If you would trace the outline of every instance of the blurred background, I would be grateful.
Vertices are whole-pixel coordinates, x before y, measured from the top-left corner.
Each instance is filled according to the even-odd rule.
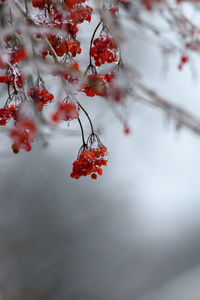
[[[199,181],[200,159],[200,138],[186,130],[177,131],[173,123],[167,119],[162,112],[135,103],[131,98],[122,113],[129,119],[132,133],[126,137],[123,133],[123,128],[113,112],[103,99],[87,99],[83,97],[81,101],[86,105],[97,129],[102,132],[101,139],[109,151],[109,161],[103,175],[94,182],[89,178],[84,178],[77,181],[70,178],[70,172],[80,146],[80,136],[73,136],[54,134],[48,139],[49,145],[45,147],[38,141],[30,153],[21,152],[17,155],[13,155],[10,146],[11,141],[1,132],[2,145],[0,151],[1,156],[0,207],[0,300],[38,300],[42,299],[55,300],[100,300],[104,299],[115,300],[200,300],[200,280],[200,186]],[[163,72],[162,57],[158,48],[152,43],[148,43],[142,39],[138,39],[137,43],[131,43],[123,48],[126,65],[139,69],[143,79],[148,85],[173,102],[181,105],[198,115],[200,107],[199,91],[200,77],[194,79],[189,64],[180,72],[177,67],[179,60],[176,56],[170,59],[168,72]]]

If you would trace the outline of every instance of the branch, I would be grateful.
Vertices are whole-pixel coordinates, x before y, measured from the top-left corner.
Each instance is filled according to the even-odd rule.
[[[147,87],[142,83],[139,81],[135,80],[135,90],[138,89],[138,93],[137,90],[136,90],[132,96],[133,96],[134,100],[149,106],[156,107],[160,108],[163,111],[169,116],[173,119],[174,119],[176,123],[177,129],[186,128],[198,135],[200,135],[200,119],[196,116],[190,112],[178,105],[170,103],[171,102],[167,100],[159,95],[153,90]],[[144,96],[140,94],[140,93],[144,94]]]

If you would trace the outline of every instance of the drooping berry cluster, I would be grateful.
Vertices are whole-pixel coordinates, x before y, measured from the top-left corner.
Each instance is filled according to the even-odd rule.
[[[65,102],[59,103],[57,109],[57,110],[52,116],[52,121],[55,123],[57,123],[61,121],[61,120],[66,121],[70,121],[74,119],[78,119],[79,115],[78,106],[73,102],[69,100],[68,100]]]
[[[53,74],[55,76],[60,76],[71,84],[77,84],[78,82],[78,78],[76,77],[76,73],[78,76],[79,68],[79,64],[75,61],[71,62],[67,65],[67,69],[70,71],[54,71]]]
[[[81,91],[85,93],[88,97],[100,96],[108,98],[114,101],[119,103],[123,99],[125,94],[123,90],[116,84],[115,77],[116,77],[115,73],[110,72],[110,73],[103,74],[97,73],[99,74],[91,74],[87,76],[87,78],[86,82],[82,84],[81,89]]]
[[[9,70],[8,72],[12,74],[4,75],[0,76],[0,83],[5,83],[5,84],[13,86],[13,87],[16,86],[20,88],[22,88],[23,85],[25,81],[24,77],[24,73],[18,74],[14,72],[12,71],[14,70]]]
[[[37,86],[39,87],[32,88],[27,91],[27,95],[31,97],[35,102],[37,106],[39,111],[42,111],[44,106],[49,102],[52,102],[53,98],[54,100],[54,96],[51,92],[50,94],[47,89],[46,89],[42,86]]]
[[[85,20],[89,22],[91,21],[91,15],[93,10],[90,6],[86,5],[87,6],[79,6],[81,5],[77,6],[76,7],[73,11],[72,9],[70,16],[74,23],[76,24],[80,24],[84,22]]]
[[[118,59],[117,50],[117,46],[115,40],[110,36],[106,33],[102,33],[99,38],[97,38],[93,41],[93,45],[94,45],[91,49],[91,57],[93,57],[95,61],[95,65],[98,67],[107,62],[108,63],[116,62]]]
[[[10,137],[11,137],[13,141],[12,148],[13,152],[16,154],[22,149],[26,150],[28,153],[32,148],[31,143],[35,142],[34,141],[35,136],[36,132],[36,126],[35,122],[31,119],[24,117],[20,117],[16,119],[15,126],[10,132]]]
[[[98,143],[94,135],[91,135],[92,139],[95,139],[96,141],[94,142],[90,145],[84,146],[79,155],[77,160],[73,163],[73,169],[71,175],[71,177],[75,179],[79,179],[80,177],[90,175],[93,180],[97,180],[97,174],[102,176],[102,166],[106,166],[107,164],[107,150],[105,146],[98,140]]]
[[[23,101],[24,100],[23,95],[20,91],[16,92],[13,92],[10,96],[6,102],[6,103],[3,108],[0,108],[0,124],[2,127],[6,126],[7,122],[11,119],[15,120],[16,122],[18,115],[19,111]]]
[[[20,45],[18,49],[7,48],[4,52],[3,50],[0,54],[0,69],[3,69],[5,73],[2,75],[0,75],[0,83],[4,83],[11,86],[21,88],[25,81],[25,77],[24,73],[19,71],[18,64],[19,63],[27,58],[27,54],[25,49],[22,47]]]
[[[5,50],[1,52],[0,59],[0,67],[1,69],[5,69],[10,67],[11,64],[12,66],[26,59],[27,57],[27,53],[23,46],[19,46],[19,48],[17,49],[10,48],[6,48]]]
[[[61,57],[65,55],[70,53],[74,58],[78,53],[79,55],[81,52],[80,42],[76,40],[76,41],[63,40],[65,39],[58,37],[57,36],[53,34],[49,34],[48,36],[48,40],[53,48],[57,56]],[[43,56],[44,57],[48,55],[52,55],[52,52],[49,50],[45,48],[41,51],[41,53]]]
[[[16,50],[13,50],[10,56],[10,62],[12,65],[16,63],[18,63],[23,60],[27,58],[27,54],[26,50],[22,47]]]
[[[85,83],[83,83],[81,87],[81,91],[85,93],[86,95],[90,97],[99,96],[106,96],[106,84],[105,75],[103,74],[91,74],[87,76]]]
[[[51,31],[43,34],[35,35],[39,39],[47,38],[57,56],[61,57],[65,55],[70,55],[74,57],[81,52],[80,42],[76,38],[77,33],[78,29],[77,25],[82,23],[86,21],[90,22],[93,10],[90,6],[82,4],[86,1],[84,0],[74,1],[72,0],[62,1],[64,10],[60,10],[59,1],[56,5],[56,1],[44,0],[32,0],[32,4],[34,7],[44,11],[45,13],[45,25],[58,29],[61,29],[69,35],[69,38],[67,39],[60,35],[52,32]],[[44,47],[41,51],[42,56],[45,58],[48,54],[52,56],[52,51],[48,47]],[[37,22],[43,24],[39,18]]]
[[[13,105],[9,106],[11,107],[7,106],[3,107],[5,108],[0,108],[0,124],[3,128],[6,125],[8,121],[12,118],[15,120],[16,118],[16,107]]]

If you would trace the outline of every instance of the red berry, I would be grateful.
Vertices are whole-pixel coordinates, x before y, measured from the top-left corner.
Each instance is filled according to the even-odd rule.
[[[95,180],[97,179],[97,175],[94,173],[92,173],[91,176],[92,179]]]

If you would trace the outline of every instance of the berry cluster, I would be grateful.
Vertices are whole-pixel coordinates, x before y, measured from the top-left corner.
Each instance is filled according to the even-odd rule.
[[[105,79],[107,83],[106,97],[114,101],[114,102],[121,103],[125,98],[126,91],[121,87],[119,85],[116,80],[116,73],[111,72],[106,74],[105,75]]]
[[[78,108],[76,104],[68,100],[66,101],[68,102],[63,102],[58,104],[57,110],[52,116],[52,121],[55,123],[57,123],[61,121],[61,120],[66,121],[70,121],[74,119],[78,119],[79,117],[79,113]]]
[[[82,50],[81,51],[80,42],[78,41],[71,41],[73,42],[68,41],[67,44],[68,50],[71,54],[73,58],[74,57],[78,54],[80,54]]]
[[[8,85],[8,84],[14,87],[16,84],[19,88],[23,88],[22,87],[25,81],[25,77],[23,73],[19,74],[14,73],[13,71],[9,69],[9,72],[13,72],[11,74],[5,75],[0,76],[0,83],[4,83]]]
[[[52,27],[66,31],[72,39],[66,40],[59,35],[55,34],[44,34],[45,37],[47,37],[54,50],[59,57],[61,57],[65,54],[71,54],[74,58],[76,55],[81,53],[80,42],[76,40],[76,35],[78,31],[77,25],[82,23],[85,21],[91,22],[91,15],[93,10],[89,5],[84,6],[83,4],[85,0],[74,1],[70,0],[64,1],[63,6],[65,3],[67,11],[60,11],[57,7],[55,1],[43,0],[32,0],[32,5],[35,7],[45,11],[46,18],[45,23],[50,27]],[[45,48],[41,52],[44,58],[48,54],[52,55],[51,50]],[[41,38],[43,35],[37,35],[37,38]]]
[[[36,132],[36,126],[33,120],[28,118],[23,117],[21,118],[19,117],[15,123],[15,128],[13,128],[10,132],[10,136],[13,140],[12,148],[14,153],[16,154],[17,153],[21,150],[19,149],[25,149],[27,152],[31,150],[32,148],[31,143],[35,142],[34,141],[35,136]]]
[[[121,101],[124,97],[124,93],[122,89],[118,86],[117,85],[115,79],[115,73],[111,72],[110,73],[102,74],[91,74],[87,76],[87,78],[86,82],[82,84],[81,89],[81,91],[85,93],[88,97],[100,96],[108,98],[116,102],[121,102]]]
[[[66,42],[63,38],[57,37],[58,36],[52,34],[48,36],[48,40],[52,46],[56,54],[60,57],[61,57],[65,54],[67,53],[68,49],[67,44],[67,40]],[[52,53],[50,52],[49,54],[51,55]],[[48,51],[47,52],[48,54]]]
[[[17,48],[19,49],[15,49],[9,48],[5,49],[5,51],[2,51],[0,57],[0,68],[2,69],[9,68],[9,65],[14,65],[22,61],[27,58],[27,54],[26,50],[22,47]]]
[[[101,144],[97,145],[99,146],[93,148],[92,146],[84,148],[83,149],[78,157],[78,159],[73,163],[73,167],[71,175],[71,177],[75,179],[79,179],[81,176],[85,176],[90,175],[93,180],[97,180],[97,174],[102,176],[102,170],[101,166],[106,166],[107,164],[107,150],[105,146]]]
[[[84,22],[85,20],[89,22],[91,21],[91,15],[93,10],[90,6],[86,5],[87,6],[77,6],[75,10],[72,11],[70,16],[74,23],[76,24],[80,24]]]
[[[62,28],[63,20],[64,22],[64,17],[61,11],[58,10],[54,8],[54,9],[52,8],[49,12],[49,16],[50,22],[53,26],[54,28],[58,28],[58,29]]]
[[[85,93],[86,95],[90,97],[99,96],[106,96],[106,84],[105,75],[103,74],[91,74],[87,76],[86,81],[86,82],[82,84],[81,89],[81,91]]]
[[[17,119],[20,108],[24,99],[24,97],[22,93],[20,92],[13,92],[10,96],[6,102],[5,106],[2,108],[0,108],[0,124],[3,128],[11,118],[16,121]]]
[[[108,63],[116,62],[118,59],[117,50],[117,46],[114,39],[107,34],[106,33],[102,33],[99,38],[98,38],[93,41],[93,45],[94,45],[91,49],[91,57],[93,57],[95,61],[95,65],[98,67],[103,64],[107,62]]]
[[[66,54],[71,54],[73,58],[74,57],[78,54],[82,53],[81,52],[80,42],[76,40],[77,41],[73,41],[65,40],[64,39],[51,34],[52,35],[48,35],[48,40],[53,48],[57,56],[61,57],[65,55]],[[52,55],[52,52],[49,50],[45,48],[41,51],[42,56],[44,57],[48,55]]]
[[[53,94],[48,92],[48,90],[47,90],[42,86],[43,87],[38,87],[32,88],[27,91],[27,95],[31,97],[35,102],[37,106],[39,111],[42,111],[44,106],[49,102],[52,102],[53,98],[54,100],[54,96]]]
[[[13,105],[9,106],[5,106],[4,108],[0,108],[0,124],[2,127],[6,125],[8,121],[12,118],[15,120],[16,120],[17,114],[17,110],[15,106]]]
[[[78,75],[79,68],[79,64],[76,62],[74,61],[70,63],[67,65],[67,69],[69,70],[65,71],[57,70],[53,72],[53,75],[56,76],[60,76],[71,84],[77,84],[78,82],[78,78],[76,76],[76,72]]]
[[[22,46],[17,49],[8,48],[0,54],[0,67],[1,69],[5,69],[5,74],[0,76],[0,83],[4,83],[11,86],[16,87],[22,88],[23,85],[25,80],[25,76],[24,73],[20,72],[18,69],[18,63],[22,61],[27,58],[27,54],[25,49]]]
[[[26,50],[22,47],[16,50],[13,50],[10,56],[10,62],[12,65],[18,63],[23,60],[27,58],[27,54]]]

